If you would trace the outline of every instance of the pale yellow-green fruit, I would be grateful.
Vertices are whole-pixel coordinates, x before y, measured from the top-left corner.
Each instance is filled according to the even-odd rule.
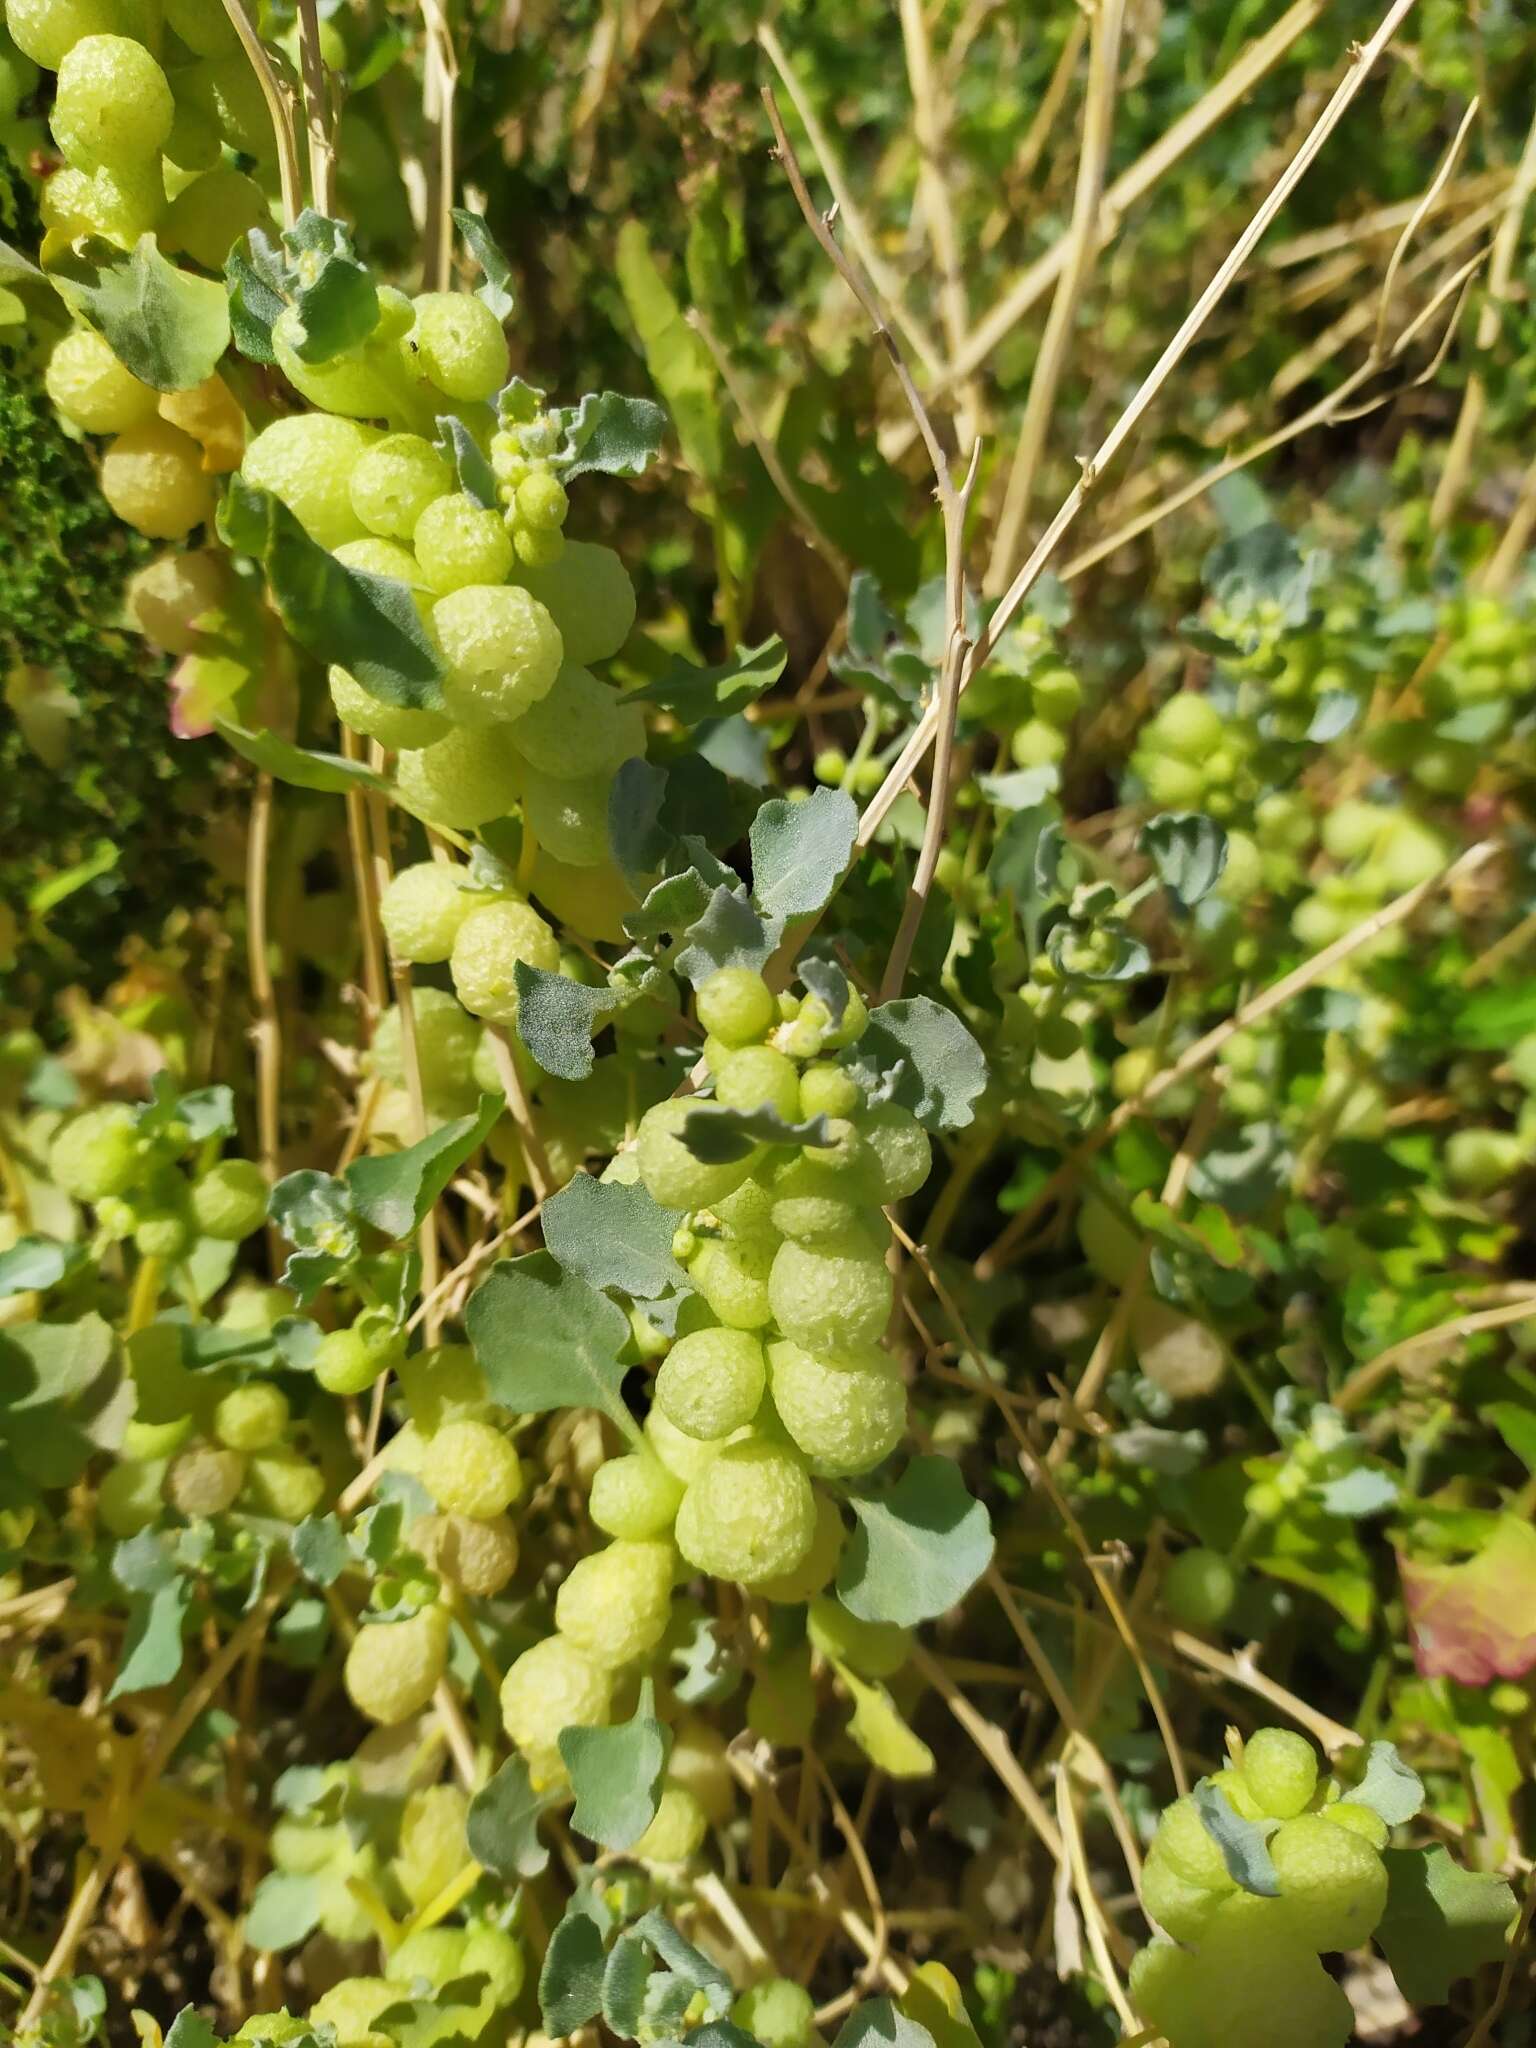
[[[64,418],[86,431],[98,434],[118,434],[156,417],[159,394],[132,374],[119,360],[104,338],[84,327],[72,329],[52,349],[45,372],[45,387],[51,401]]]
[[[347,1653],[343,1678],[351,1700],[366,1717],[385,1726],[397,1725],[426,1707],[446,1667],[450,1630],[447,1610],[434,1604],[399,1622],[367,1624],[360,1628]]]
[[[725,1445],[687,1488],[675,1525],[677,1547],[688,1563],[717,1577],[750,1585],[791,1572],[808,1555],[816,1529],[816,1501],[802,1461],[793,1453],[762,1441]]]

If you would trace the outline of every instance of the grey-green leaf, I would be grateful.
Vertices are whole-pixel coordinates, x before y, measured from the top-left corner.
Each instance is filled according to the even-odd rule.
[[[566,1408],[593,1408],[609,1416],[628,1438],[638,1441],[639,1431],[623,1400],[620,1355],[630,1333],[625,1312],[578,1275],[564,1271],[546,1251],[498,1263],[470,1301],[466,1319],[469,1337],[493,1398],[517,1413],[537,1413]]]
[[[342,1526],[336,1515],[308,1516],[293,1528],[290,1538],[290,1546],[294,1559],[305,1578],[322,1587],[332,1585],[352,1559]]]
[[[1360,1782],[1347,1795],[1352,1802],[1370,1807],[1389,1826],[1399,1825],[1414,1817],[1424,1806],[1425,1789],[1416,1772],[1403,1760],[1394,1744],[1379,1739],[1370,1745],[1366,1770]]]
[[[760,1144],[783,1145],[830,1144],[832,1133],[825,1117],[818,1116],[799,1123],[788,1122],[768,1107],[745,1111],[705,1101],[686,1115],[679,1137],[695,1157],[708,1164],[727,1164],[745,1157]]]
[[[470,1803],[465,1831],[469,1848],[476,1861],[509,1883],[535,1878],[548,1866],[549,1852],[538,1839],[537,1819],[550,1803],[549,1797],[534,1791],[526,1762],[515,1756],[503,1764]]]
[[[1192,1795],[1202,1822],[1219,1847],[1229,1874],[1243,1890],[1265,1897],[1279,1897],[1280,1884],[1266,1843],[1279,1822],[1262,1823],[1251,1821],[1238,1814],[1220,1787],[1202,1780]]]
[[[555,2040],[565,2039],[597,2016],[601,2009],[605,1957],[602,1935],[594,1920],[578,1910],[568,1910],[549,1940],[539,1978],[538,1993],[540,2011],[547,2034]]]
[[[655,1817],[663,1774],[671,1746],[670,1732],[654,1713],[654,1683],[649,1677],[642,1681],[635,1713],[629,1721],[614,1727],[569,1727],[560,1732],[557,1742],[577,1798],[571,1824],[580,1833],[612,1850],[632,1847]]]
[[[677,953],[674,966],[695,988],[722,966],[740,966],[761,969],[772,955],[782,931],[778,921],[765,921],[741,890],[722,884],[715,887],[702,914],[689,927],[686,946]]]
[[[466,208],[453,208],[452,218],[482,273],[482,283],[476,287],[475,294],[494,314],[499,321],[506,321],[515,309],[510,265],[481,215]]]
[[[958,1603],[988,1568],[996,1547],[986,1507],[970,1495],[957,1467],[946,1457],[922,1456],[912,1460],[895,1484],[882,1495],[849,1500],[858,1523],[845,1548],[836,1587],[843,1604],[859,1619],[909,1626],[940,1616]]]
[[[344,666],[364,689],[384,703],[415,709],[440,709],[443,665],[426,634],[406,583],[346,567],[310,537],[293,513],[272,493],[252,488],[237,474],[231,481],[219,516],[220,533],[229,546],[258,560],[266,570],[274,601],[292,638],[318,660]]]
[[[672,1242],[681,1214],[661,1207],[641,1184],[606,1183],[580,1172],[542,1207],[544,1244],[558,1263],[597,1289],[614,1288],[638,1300],[654,1300],[672,1289],[688,1287],[687,1275],[672,1254]]]
[[[800,803],[774,798],[761,806],[750,830],[753,893],[758,906],[771,917],[786,919],[820,910],[832,895],[850,859],[858,827],[858,808],[846,791],[818,787]]]
[[[973,1120],[973,1105],[987,1083],[987,1065],[980,1046],[958,1015],[929,998],[918,995],[878,1006],[847,1063],[875,1100],[890,1100],[905,1108],[930,1130],[960,1129]]]
[[[593,1067],[592,1036],[602,1020],[613,1010],[624,1006],[627,998],[621,991],[591,987],[563,974],[530,966],[520,961],[515,964],[514,976],[518,997],[518,1031],[525,1046],[545,1072],[566,1080],[586,1079]]]
[[[246,1914],[242,1933],[248,1945],[255,1950],[278,1951],[299,1945],[318,1925],[323,1899],[320,1880],[312,1874],[275,1870],[268,1873],[257,1886]]]
[[[271,732],[253,732],[225,720],[215,721],[216,730],[234,750],[287,785],[335,795],[366,787],[386,796],[391,793],[391,785],[385,777],[356,762],[328,752],[305,750]]]
[[[1500,1961],[1508,1954],[1508,1935],[1518,1910],[1514,1893],[1503,1877],[1462,1868],[1442,1845],[1427,1848],[1386,1850],[1382,1857],[1388,1873],[1388,1905],[1375,1935],[1405,1998],[1415,2007],[1446,2003],[1454,1983],[1485,1965]]]
[[[85,1255],[83,1247],[37,1235],[21,1237],[10,1249],[0,1254],[0,1298],[28,1291],[45,1291],[55,1286],[81,1263]]]
[[[230,341],[229,309],[224,285],[177,268],[160,254],[154,235],[146,232],[131,251],[122,252],[94,239],[55,266],[52,274],[62,294],[93,323],[120,361],[141,381],[162,392],[187,391],[211,376]]]
[[[667,417],[655,402],[610,392],[585,395],[576,409],[565,414],[566,439],[554,461],[563,480],[594,472],[627,477],[639,476],[659,452]]]
[[[1178,915],[1187,916],[1216,886],[1228,862],[1228,838],[1222,827],[1202,813],[1165,813],[1150,820],[1140,834],[1140,844],[1151,860],[1158,876]]]
[[[652,703],[666,709],[683,725],[691,726],[738,712],[772,686],[782,674],[788,657],[784,642],[775,634],[755,648],[738,650],[734,659],[714,667],[702,667],[680,660],[655,680],[629,693],[631,700]]]
[[[354,1212],[378,1231],[400,1242],[409,1237],[430,1211],[461,1164],[480,1147],[505,1109],[500,1097],[483,1095],[476,1113],[453,1120],[401,1152],[356,1160],[347,1170],[345,1178],[352,1193]]]

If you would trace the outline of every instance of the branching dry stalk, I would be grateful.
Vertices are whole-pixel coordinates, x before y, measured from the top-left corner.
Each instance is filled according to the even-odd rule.
[[[1093,455],[1082,464],[1083,476],[1062,504],[1008,588],[968,656],[960,680],[961,692],[982,668],[1084,506],[1094,486],[1140,425],[1269,227],[1348,110],[1416,0],[1395,0],[1368,43],[1352,49],[1350,66],[1308,134],[1129,403]],[[888,810],[936,738],[941,713],[936,705],[928,707],[883,785],[863,812],[856,844],[859,851],[871,844]]]
[[[837,154],[804,93],[789,57],[771,23],[763,22],[757,30],[758,41],[772,63],[790,99],[834,199],[835,209],[863,268],[891,310],[891,315],[930,374],[939,370],[943,354],[924,324],[906,305],[901,280],[883,258],[845,179]]]
[[[1281,19],[1239,57],[1233,66],[1106,191],[1099,217],[1103,244],[1114,238],[1127,211],[1142,198],[1231,112],[1327,10],[1328,0],[1297,0]],[[1069,248],[1065,237],[1026,270],[987,316],[976,324],[960,357],[944,366],[933,384],[936,396],[980,367],[1026,314],[1050,291],[1066,262]],[[882,439],[882,451],[893,460],[912,444],[912,429],[899,425]]]
[[[1526,212],[1536,188],[1536,119],[1534,115],[1499,219],[1489,271],[1487,292],[1475,333],[1475,349],[1480,358],[1489,354],[1497,341],[1505,307],[1511,294]],[[1482,369],[1473,366],[1431,506],[1431,524],[1442,529],[1449,522],[1465,490],[1472,455],[1486,410],[1487,391]]]
[[[419,0],[425,31],[425,48],[422,101],[423,115],[436,143],[428,185],[423,273],[430,289],[446,292],[451,282],[453,240],[452,211],[456,188],[455,134],[458,63],[453,37],[440,0]]]
[[[991,594],[1003,587],[1014,564],[1020,537],[1029,511],[1061,380],[1072,350],[1078,315],[1102,238],[1099,224],[1105,175],[1113,133],[1125,0],[1098,0],[1093,10],[1089,70],[1072,218],[1066,238],[1066,252],[1030,382],[1023,420],[983,586]]]
[[[880,984],[882,1002],[899,993],[931,889],[942,844],[953,770],[953,745],[959,693],[971,645],[967,632],[964,557],[965,526],[981,453],[980,441],[973,444],[966,476],[957,486],[947,453],[912,376],[886,311],[869,281],[845,253],[832,231],[831,218],[817,212],[784,126],[771,88],[764,86],[762,96],[774,134],[778,154],[807,225],[871,323],[876,338],[884,348],[930,459],[944,527],[947,646],[932,711],[938,745],[924,833],[915,873]]]

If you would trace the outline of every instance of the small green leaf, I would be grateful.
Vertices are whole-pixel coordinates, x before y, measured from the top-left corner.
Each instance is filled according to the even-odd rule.
[[[238,475],[232,478],[218,518],[221,536],[229,546],[258,560],[265,569],[275,604],[292,639],[319,660],[344,666],[371,695],[390,705],[419,709],[440,709],[443,665],[426,634],[407,585],[399,580],[348,568],[311,538],[291,511],[270,492],[254,489]]]
[[[625,1370],[619,1356],[629,1337],[629,1324],[623,1310],[577,1275],[563,1271],[546,1251],[499,1262],[470,1300],[466,1320],[468,1334],[492,1397],[516,1413],[539,1413],[566,1408],[593,1408],[606,1415],[632,1440],[639,1442],[639,1430],[621,1395]]]
[[[511,270],[506,258],[481,215],[466,208],[453,208],[452,218],[482,273],[482,283],[476,287],[475,294],[492,312],[499,321],[505,322],[515,309]]]
[[[947,1457],[923,1456],[913,1459],[897,1481],[883,1496],[849,1499],[858,1524],[845,1547],[836,1587],[843,1604],[859,1619],[911,1626],[943,1614],[960,1601],[991,1563],[995,1543],[986,1507],[970,1495],[957,1468]]]
[[[192,2007],[184,2007],[177,2013],[165,2035],[164,2048],[219,2048],[218,2038],[211,2024]]]
[[[138,1594],[130,1603],[129,1616],[118,1674],[106,1697],[110,1701],[168,1683],[180,1673],[183,1657],[183,1626],[192,1595],[188,1583],[177,1573],[159,1584],[153,1591]]]
[[[784,642],[776,634],[753,649],[738,649],[735,659],[714,667],[701,667],[679,660],[661,676],[628,694],[629,700],[656,704],[669,712],[686,727],[736,713],[774,684],[782,674],[788,657]]]
[[[962,1129],[973,1120],[973,1104],[987,1084],[987,1065],[980,1047],[963,1022],[951,1010],[921,995],[881,1005],[872,1012],[866,1029],[846,1062],[874,1101],[891,1101],[905,1108],[930,1130]]]
[[[324,1587],[333,1584],[352,1559],[342,1526],[336,1516],[328,1514],[320,1517],[308,1516],[294,1527],[290,1537],[290,1549],[301,1572],[311,1583]]]
[[[759,1144],[784,1145],[827,1145],[833,1136],[825,1117],[818,1116],[800,1123],[790,1123],[768,1107],[745,1111],[706,1101],[687,1113],[679,1137],[695,1157],[708,1164],[727,1164],[748,1156]]]
[[[1142,830],[1139,843],[1151,860],[1162,885],[1179,915],[1187,917],[1217,884],[1228,862],[1227,833],[1212,819],[1200,813],[1167,813],[1151,819]]]
[[[661,1207],[640,1183],[628,1185],[600,1181],[578,1172],[564,1188],[544,1203],[542,1218],[545,1246],[558,1263],[597,1289],[612,1288],[641,1301],[655,1300],[673,1289],[688,1288],[687,1275],[672,1254],[672,1242],[681,1214]]]
[[[876,1767],[897,1778],[913,1778],[931,1775],[937,1767],[932,1751],[908,1725],[884,1684],[867,1682],[839,1662],[838,1674],[856,1705],[847,1733]]]
[[[859,822],[858,807],[846,791],[819,787],[799,803],[775,798],[762,805],[751,827],[750,838],[754,899],[769,917],[787,919],[821,910],[833,894],[851,857]]]
[[[358,346],[374,332],[380,317],[378,293],[371,274],[355,255],[350,234],[343,224],[306,207],[282,239],[290,257],[310,259],[294,263],[287,275],[300,332],[293,345],[295,355],[306,364],[324,364]]]
[[[1402,1758],[1393,1742],[1377,1740],[1370,1745],[1366,1771],[1360,1782],[1347,1795],[1351,1802],[1371,1807],[1389,1827],[1399,1825],[1414,1817],[1424,1806],[1425,1789],[1418,1775]]]
[[[321,1878],[308,1873],[274,1870],[262,1878],[254,1893],[244,1921],[244,1938],[250,1947],[264,1951],[280,1951],[299,1945],[318,1925],[324,1897]]]
[[[215,720],[215,729],[234,750],[287,785],[324,793],[343,794],[365,787],[385,796],[393,793],[388,780],[360,763],[326,752],[303,749],[270,732],[255,733],[227,721]]]
[[[538,1840],[537,1825],[539,1817],[551,1803],[551,1796],[534,1791],[526,1763],[518,1756],[505,1762],[470,1802],[466,1826],[467,1845],[476,1861],[510,1884],[539,1876],[547,1866],[550,1852]]]
[[[1518,1906],[1510,1884],[1494,1874],[1464,1870],[1443,1846],[1416,1849],[1387,1849],[1382,1856],[1388,1872],[1388,1902],[1375,1936],[1407,2001],[1415,2007],[1446,2003],[1455,1982],[1488,1964],[1500,1961],[1508,1954],[1508,1937]]]
[[[934,2048],[933,2037],[926,2027],[901,2012],[889,1999],[882,1998],[861,2003],[849,2016],[834,2039],[833,2048]]]
[[[612,1010],[624,1007],[628,999],[621,990],[594,988],[563,974],[529,966],[519,960],[513,970],[518,999],[518,1034],[528,1051],[547,1073],[566,1080],[584,1080],[591,1072],[594,1061],[591,1038],[601,1022]]]
[[[594,2019],[601,2010],[605,1955],[602,1935],[594,1920],[573,1905],[554,1929],[547,1946],[538,1984],[539,2008],[547,2034],[554,2040],[564,2040]]]
[[[233,345],[248,359],[269,366],[277,360],[271,338],[272,327],[287,305],[281,286],[284,266],[266,236],[255,230],[233,245],[226,260],[224,272]]]
[[[224,286],[175,267],[159,251],[154,235],[146,232],[130,252],[119,251],[94,238],[55,265],[52,274],[63,296],[92,322],[120,360],[139,380],[162,392],[188,390],[204,382],[215,369],[230,341],[230,318]]]
[[[596,472],[625,477],[640,476],[659,451],[667,419],[661,408],[651,401],[610,392],[585,395],[576,409],[564,413],[565,439],[554,460],[562,480]]]
[[[1196,1786],[1192,1796],[1204,1826],[1219,1847],[1229,1874],[1242,1889],[1262,1897],[1279,1897],[1281,1887],[1267,1845],[1279,1822],[1251,1822],[1237,1813],[1220,1787],[1204,1780]]]
[[[398,1242],[411,1236],[435,1204],[460,1166],[481,1146],[506,1107],[500,1097],[483,1095],[476,1113],[453,1120],[401,1152],[359,1159],[348,1168],[345,1177],[352,1194],[354,1212],[372,1227]]]
[[[443,415],[438,418],[437,447],[452,460],[460,490],[482,509],[493,509],[497,503],[497,492],[494,474],[489,462],[463,420],[455,415]]]
[[[660,822],[668,788],[668,770],[638,756],[623,763],[615,775],[609,793],[608,840],[614,860],[628,875],[647,875],[661,866],[672,843],[672,833]]]
[[[673,965],[696,988],[721,966],[743,966],[761,970],[775,950],[782,930],[778,922],[765,922],[740,888],[721,884],[715,887],[703,912],[688,929],[688,944],[678,952]]]
[[[560,1732],[557,1742],[577,1799],[571,1822],[576,1831],[610,1849],[626,1849],[636,1842],[655,1817],[663,1775],[671,1745],[670,1732],[654,1713],[654,1683],[648,1676],[641,1682],[636,1712],[628,1722],[612,1727],[569,1727]]]
[[[85,1247],[37,1235],[21,1237],[10,1249],[0,1253],[0,1298],[28,1291],[45,1291],[57,1285],[85,1260]]]

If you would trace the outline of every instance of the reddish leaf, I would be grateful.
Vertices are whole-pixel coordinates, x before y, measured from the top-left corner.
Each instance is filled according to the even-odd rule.
[[[1450,1565],[1398,1557],[1417,1668],[1424,1677],[1446,1676],[1468,1687],[1485,1686],[1497,1678],[1516,1679],[1536,1665],[1536,1530],[1511,1516],[1503,1518],[1483,1551],[1466,1563]]]

